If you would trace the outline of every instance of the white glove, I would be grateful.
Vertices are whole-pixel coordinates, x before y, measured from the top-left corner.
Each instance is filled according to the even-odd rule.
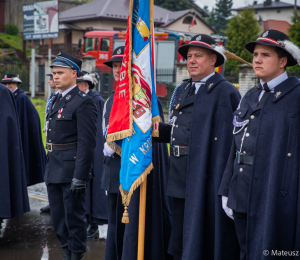
[[[227,205],[228,197],[224,196],[222,196],[222,206],[225,212],[229,218],[234,219],[233,214],[232,208],[231,210],[228,206],[227,208]]]
[[[115,152],[107,143],[108,142],[105,142],[104,147],[104,148],[103,152],[105,156],[111,157]]]

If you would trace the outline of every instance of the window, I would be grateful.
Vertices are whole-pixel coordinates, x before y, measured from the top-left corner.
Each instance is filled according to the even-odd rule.
[[[193,20],[193,16],[186,16],[183,21],[183,24],[191,24],[192,20]],[[194,23],[196,26],[197,22],[196,24],[196,19],[195,19]]]
[[[100,51],[109,51],[110,41],[110,39],[106,38],[102,38],[101,40]]]
[[[88,52],[89,51],[93,51],[94,49],[94,45],[95,39],[93,38],[87,38],[85,39],[84,48],[84,53]]]
[[[99,39],[97,37],[95,47],[95,51],[99,51],[98,50]]]

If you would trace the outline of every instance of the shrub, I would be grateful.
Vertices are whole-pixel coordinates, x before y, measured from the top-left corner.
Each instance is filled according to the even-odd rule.
[[[8,34],[13,35],[17,35],[19,31],[18,27],[14,24],[12,23],[7,23],[5,26],[5,32]]]

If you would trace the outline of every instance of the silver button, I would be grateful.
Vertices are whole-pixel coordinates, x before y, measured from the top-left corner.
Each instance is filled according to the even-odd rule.
[[[51,129],[50,129],[47,131],[51,131]]]
[[[241,113],[242,112],[239,112],[239,116]]]
[[[73,158],[76,159],[76,156]]]
[[[246,151],[244,151],[243,154],[246,154]]]
[[[178,128],[178,125],[176,125],[176,128]]]
[[[251,135],[248,133],[246,133],[246,137],[249,137]]]
[[[288,153],[287,156],[290,157],[293,155],[290,153]]]
[[[174,141],[175,141],[175,138],[171,139]]]
[[[52,119],[53,118],[49,118],[50,122]]]
[[[250,118],[253,119],[256,117],[253,115],[252,114]]]
[[[214,140],[217,141],[217,137],[215,137]]]
[[[51,143],[51,140],[49,140],[49,143]]]
[[[181,113],[183,112],[179,112],[179,115],[183,114]]]
[[[238,171],[243,172],[243,168],[239,168],[241,169]]]

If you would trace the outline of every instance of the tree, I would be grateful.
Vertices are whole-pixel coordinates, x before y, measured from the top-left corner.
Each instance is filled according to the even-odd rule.
[[[290,40],[294,43],[299,47],[300,47],[300,16],[298,12],[296,13],[295,13],[292,19],[292,24],[289,30],[289,36]]]
[[[189,4],[194,2],[194,0],[154,0],[154,4],[161,7],[171,11],[178,11],[190,9],[193,7]]]
[[[257,39],[259,35],[259,29],[258,22],[254,16],[254,10],[250,9],[245,9],[235,16],[231,18],[228,24],[228,28],[225,32],[227,36],[227,42],[226,49],[231,52],[232,52],[238,56],[251,63],[253,56],[249,51],[245,49],[245,44],[249,42]],[[237,65],[240,65],[241,63],[237,61],[232,59],[228,59],[225,64],[226,71],[237,70]]]
[[[214,26],[218,33],[224,33],[224,32],[227,28],[228,20],[231,15],[231,11],[233,3],[233,0],[217,0],[216,3],[216,7],[212,9],[211,15],[212,17],[210,21],[212,26]]]
[[[215,27],[216,23],[216,14],[215,7],[214,9],[213,7],[211,12],[209,12],[209,17],[206,18],[206,22],[208,22],[211,26]]]

